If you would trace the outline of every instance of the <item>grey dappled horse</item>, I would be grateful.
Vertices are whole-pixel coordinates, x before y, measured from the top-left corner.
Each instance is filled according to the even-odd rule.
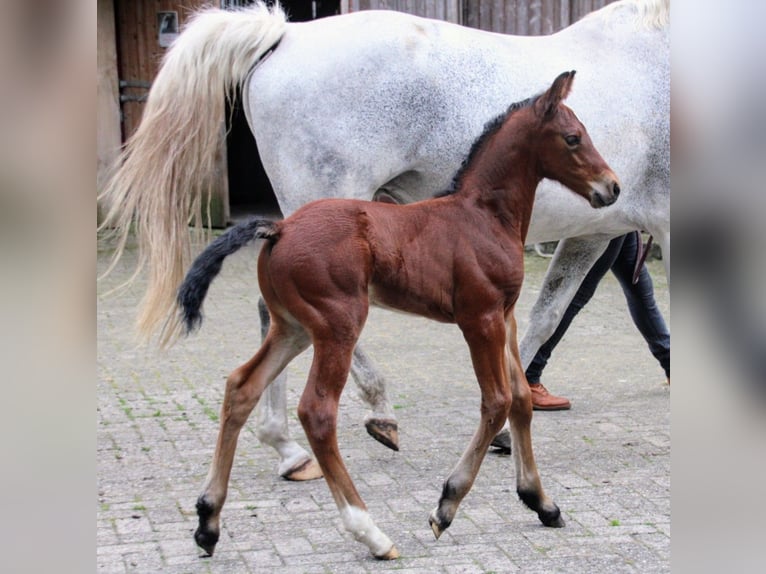
[[[216,158],[223,148],[224,92],[241,88],[242,102],[266,172],[285,217],[310,200],[326,197],[380,199],[409,204],[447,188],[466,153],[485,123],[513,102],[538,91],[561,69],[577,69],[580,82],[569,99],[603,155],[621,179],[623,191],[619,201],[603,210],[592,210],[555,183],[544,181],[537,192],[527,243],[560,240],[520,345],[522,364],[527,367],[540,345],[551,335],[585,275],[613,237],[638,229],[651,233],[661,246],[667,272],[670,264],[669,202],[670,106],[669,0],[620,0],[549,37],[520,37],[496,34],[390,11],[366,11],[304,23],[286,23],[282,10],[258,4],[237,13],[211,9],[197,14],[169,51],[150,92],[141,124],[125,150],[123,161],[103,196],[111,207],[105,221],[121,238],[116,257],[120,256],[131,222],[135,223],[141,248],[139,268],[148,266],[149,283],[139,318],[139,330],[146,336],[161,330],[164,344],[173,340],[178,331],[156,318],[173,314],[175,294],[191,258],[188,222],[202,222],[205,202],[215,182]],[[319,473],[309,453],[291,439],[287,426],[284,376],[271,385],[258,405],[258,437],[280,452],[279,474],[290,479],[313,478]],[[351,373],[372,410],[366,421],[372,435],[396,448],[396,419],[387,398],[385,379],[357,346]]]

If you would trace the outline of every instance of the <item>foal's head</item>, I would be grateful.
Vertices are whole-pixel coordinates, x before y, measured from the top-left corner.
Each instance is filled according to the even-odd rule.
[[[536,137],[538,142],[538,159],[543,177],[558,181],[589,201],[592,207],[603,207],[615,202],[620,192],[618,179],[594,146],[585,128],[570,108],[563,104],[571,89],[575,73],[571,71],[559,75],[549,89],[537,98],[532,107],[538,121]]]

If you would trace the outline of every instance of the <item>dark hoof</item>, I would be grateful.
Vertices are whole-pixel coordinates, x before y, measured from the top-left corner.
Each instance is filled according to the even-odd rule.
[[[205,551],[208,556],[212,556],[219,538],[219,532],[203,531],[200,526],[195,532],[194,537],[196,544]]]
[[[398,436],[398,424],[394,421],[379,419],[372,419],[365,422],[365,426],[368,433],[373,438],[387,447],[395,451],[399,451]]]
[[[561,528],[565,527],[565,523],[562,517],[558,508],[556,508],[556,512],[549,513],[544,515],[543,513],[537,513],[540,519],[544,526],[548,527],[557,528]]]
[[[540,520],[545,526],[550,527],[560,528],[565,526],[564,520],[561,516],[560,509],[552,502],[552,509],[546,509],[542,503],[538,493],[534,491],[527,491],[517,490],[517,493],[522,502],[529,508],[537,513]]]
[[[495,436],[490,445],[497,453],[502,454],[511,455],[511,437],[509,429],[504,429],[499,433]]]
[[[196,505],[197,514],[199,519],[199,525],[194,534],[194,538],[197,545],[205,551],[208,556],[212,556],[219,538],[219,532],[211,530],[207,527],[208,521],[212,516],[214,511],[213,506],[206,501],[203,494],[198,499]]]

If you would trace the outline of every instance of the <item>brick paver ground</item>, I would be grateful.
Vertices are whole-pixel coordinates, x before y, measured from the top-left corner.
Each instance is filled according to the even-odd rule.
[[[534,414],[533,426],[535,453],[546,491],[561,507],[567,527],[548,530],[516,498],[512,458],[488,454],[474,487],[461,506],[451,527],[437,542],[426,520],[438,499],[442,483],[468,443],[478,421],[478,390],[459,329],[381,310],[372,310],[362,340],[390,381],[389,393],[399,418],[401,451],[392,452],[368,437],[362,424],[366,409],[350,381],[342,398],[338,439],[349,470],[378,525],[392,538],[403,556],[395,562],[378,562],[345,532],[324,480],[293,484],[276,477],[276,453],[258,443],[252,424],[242,431],[224,512],[222,534],[214,557],[203,559],[191,536],[196,525],[194,505],[213,453],[225,376],[258,349],[259,337],[254,247],[231,257],[208,295],[203,330],[165,353],[135,347],[132,327],[143,282],[115,297],[103,294],[128,276],[136,256],[132,251],[98,290],[98,407],[97,572],[242,573],[250,572],[349,573],[395,571],[418,573],[565,573],[668,572],[670,552],[670,393],[661,370],[630,321],[620,287],[609,274],[591,303],[578,317],[547,368],[544,380],[551,391],[571,398],[572,411]],[[528,255],[526,286],[517,310],[521,333],[547,261]],[[289,368],[292,433],[307,445],[294,412],[310,360],[310,350]],[[668,318],[668,292],[660,262],[650,263],[660,307]],[[99,269],[104,270],[110,253],[99,252]]]

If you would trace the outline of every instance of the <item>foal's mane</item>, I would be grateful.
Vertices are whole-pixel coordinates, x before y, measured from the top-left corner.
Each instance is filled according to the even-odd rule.
[[[531,106],[543,94],[541,93],[510,105],[505,112],[503,112],[485,124],[483,131],[475,140],[472,145],[469,152],[462,162],[460,167],[455,174],[450,185],[447,189],[436,193],[433,197],[442,197],[454,194],[459,190],[464,175],[472,165],[479,151],[486,143],[490,139],[497,133],[509,117],[515,112],[521,109]]]

